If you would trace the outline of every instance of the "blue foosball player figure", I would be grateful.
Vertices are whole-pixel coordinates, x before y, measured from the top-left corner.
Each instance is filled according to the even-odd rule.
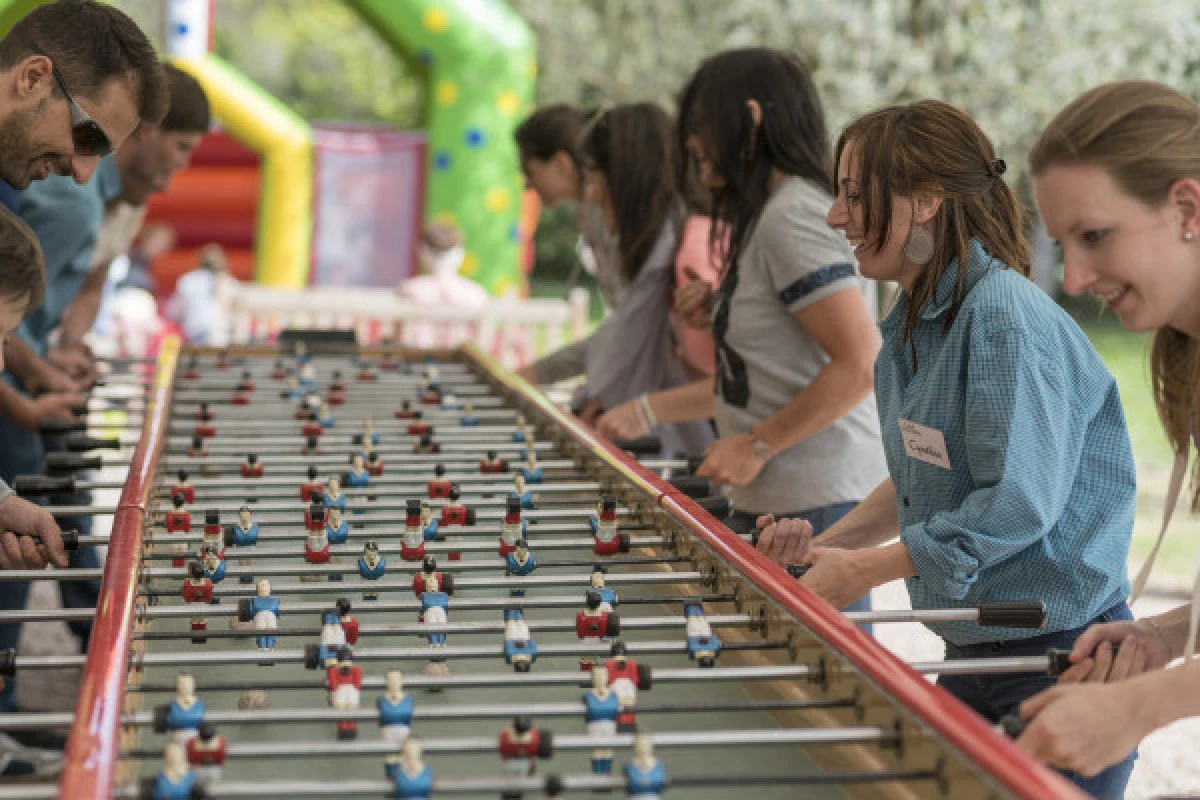
[[[520,468],[519,473],[527,483],[534,485],[542,483],[543,477],[543,473],[542,468],[538,465],[536,451],[529,449],[525,456],[525,464]]]
[[[181,673],[176,676],[176,695],[170,704],[157,707],[154,713],[154,732],[169,734],[173,742],[183,746],[189,740],[198,734],[199,725],[205,720],[206,707],[204,701],[196,697],[194,679],[192,675],[187,673]]]
[[[423,762],[421,746],[416,739],[410,737],[405,740],[400,757],[388,757],[385,768],[389,777],[394,782],[394,797],[398,800],[429,800],[433,790],[433,770]]]
[[[412,696],[405,693],[403,687],[403,674],[398,670],[389,670],[385,675],[385,693],[376,701],[379,714],[379,729],[384,740],[400,746],[409,736],[415,704]]]
[[[523,538],[518,540],[514,550],[506,556],[506,574],[516,576],[529,576],[536,568],[536,559],[534,555],[528,548],[527,540]],[[510,597],[524,597],[524,589],[518,588],[511,588]]]
[[[686,622],[686,641],[689,659],[695,661],[702,667],[710,667],[714,666],[722,644],[719,639],[712,631],[711,627],[704,614],[701,606],[697,603],[687,603],[684,607]]]
[[[666,785],[666,773],[664,765],[654,754],[653,742],[648,734],[639,734],[634,741],[634,753],[632,761],[625,765],[625,771],[627,797],[631,800],[660,800]]]
[[[168,742],[163,749],[164,767],[152,780],[148,794],[151,800],[193,800],[197,788],[198,780],[194,772],[189,768],[184,747],[175,742]]]
[[[276,643],[276,637],[273,633],[277,628],[280,605],[279,598],[271,596],[269,579],[259,579],[256,588],[256,596],[242,601],[239,606],[239,620],[243,622],[253,621],[259,634],[256,638],[257,647],[261,651],[273,649]]]
[[[619,697],[609,686],[607,670],[603,666],[597,665],[592,668],[592,688],[583,697],[585,712],[586,731],[588,735],[601,738],[613,736],[617,733],[617,716],[619,712]],[[606,748],[592,750],[591,763],[593,773],[604,775],[611,774],[613,765],[613,750]]]
[[[384,576],[386,567],[386,560],[380,552],[377,543],[373,541],[367,541],[364,546],[363,554],[358,561],[359,574],[364,580],[373,581],[379,580]],[[374,601],[378,599],[378,592],[371,592],[363,591],[363,600]]]
[[[248,506],[242,506],[238,512],[238,522],[230,526],[229,543],[236,547],[248,547],[257,545],[259,529],[258,523],[253,521],[251,511]]]
[[[460,425],[466,427],[475,427],[479,425],[479,418],[474,409],[472,403],[466,403],[463,408],[460,418]]]
[[[346,510],[346,498],[341,492],[341,486],[340,479],[336,477],[330,477],[327,482],[324,494],[324,504],[327,509],[335,508],[344,513]]]
[[[522,508],[526,510],[531,510],[535,507],[534,496],[532,491],[526,488],[525,478],[519,473],[514,476],[514,490],[509,493],[509,497],[518,499]]]
[[[537,646],[531,635],[530,630],[522,611],[518,608],[509,608],[504,611],[505,628],[503,649],[504,653],[505,663],[511,666],[518,672],[529,672],[532,666],[537,661]]]
[[[326,521],[326,537],[331,545],[340,545],[345,544],[348,540],[348,523],[342,519],[342,512],[335,506],[328,509]]]
[[[360,452],[355,452],[351,458],[351,467],[345,474],[342,479],[345,486],[352,488],[365,488],[369,486],[370,480],[370,474],[366,467],[364,459],[364,454]]]

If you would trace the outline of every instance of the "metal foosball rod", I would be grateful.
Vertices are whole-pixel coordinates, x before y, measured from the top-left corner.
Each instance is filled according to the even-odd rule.
[[[593,512],[591,508],[577,507],[526,510],[522,515],[531,523],[548,520],[588,519]],[[77,505],[44,506],[54,516],[98,516],[111,515],[118,509],[115,505]],[[296,506],[290,509],[264,512],[255,509],[255,517],[265,523],[277,523],[295,525],[303,525],[303,520],[300,516],[307,506],[298,500]],[[347,509],[345,520],[364,523],[404,525],[405,516],[391,513],[376,513]],[[504,508],[481,508],[474,511],[477,520],[502,520],[505,515]],[[234,515],[244,504],[215,507],[222,513]],[[626,509],[617,509],[618,519],[625,518],[634,512]]]
[[[585,689],[590,686],[590,677],[577,669],[565,671],[547,671],[452,674],[404,674],[405,690],[494,689],[504,691],[561,687]],[[702,686],[727,681],[759,683],[773,681],[822,682],[829,680],[835,668],[823,663],[795,663],[777,666],[686,668],[654,668],[651,673],[654,685],[675,684]],[[1069,667],[1068,652],[1052,650],[1046,655],[908,662],[907,666],[916,673],[924,675],[971,675],[1041,673],[1057,675]],[[255,678],[250,686],[261,691],[325,691],[327,686],[324,676],[306,680]],[[194,688],[198,694],[247,691],[248,683],[244,681],[197,681]],[[287,653],[289,661],[303,662],[303,650],[237,654],[247,663],[278,662],[280,652]],[[44,669],[78,666],[79,657],[28,657],[31,668]],[[175,695],[176,683],[143,682],[129,686],[130,693]],[[443,658],[447,648],[413,648],[413,661]],[[385,677],[367,674],[362,681],[362,691],[387,689]],[[198,660],[178,659],[159,666],[183,667],[202,663]],[[684,647],[672,641],[663,646]],[[18,655],[16,669],[24,668]],[[637,652],[632,643],[628,646],[631,654]],[[603,647],[601,654],[606,656],[609,648]],[[597,653],[584,654],[595,658]]]

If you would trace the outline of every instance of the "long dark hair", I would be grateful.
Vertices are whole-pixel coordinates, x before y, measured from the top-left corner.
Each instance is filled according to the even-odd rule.
[[[674,125],[671,116],[657,104],[644,102],[617,106],[600,114],[584,132],[577,147],[582,168],[599,171],[606,180],[616,222],[621,273],[626,282],[633,282],[668,222],[682,223],[683,201],[674,181],[680,159],[674,136]]]
[[[1023,211],[1015,195],[1002,177],[1004,168],[987,136],[967,114],[952,105],[937,100],[924,100],[906,105],[888,107],[869,113],[850,124],[840,136],[836,148],[839,163],[846,146],[852,146],[859,157],[860,175],[834,176],[858,181],[861,187],[864,233],[869,247],[882,252],[892,231],[892,201],[895,196],[908,197],[924,191],[940,193],[944,198],[929,228],[935,243],[934,256],[917,276],[902,330],[902,341],[907,341],[926,306],[933,300],[942,275],[956,262],[958,271],[944,328],[949,330],[968,291],[969,241],[977,238],[989,254],[1027,277],[1030,272],[1030,249],[1023,231]]]
[[[820,98],[807,68],[792,54],[767,48],[746,48],[720,53],[705,60],[693,75],[680,96],[677,141],[682,152],[689,137],[697,136],[725,186],[712,192],[712,214],[719,224],[713,226],[713,247],[722,253],[723,269],[727,271],[736,261],[769,196],[772,170],[806,179],[823,188],[830,186],[831,160],[829,137]],[[746,101],[754,99],[763,109],[762,122],[756,128]],[[691,164],[681,162],[680,185],[688,185]]]

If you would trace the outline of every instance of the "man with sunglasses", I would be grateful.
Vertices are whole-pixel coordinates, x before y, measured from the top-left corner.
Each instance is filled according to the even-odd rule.
[[[37,8],[16,23],[0,43],[0,178],[15,189],[23,190],[33,181],[53,175],[69,175],[79,183],[87,183],[102,159],[119,147],[142,120],[157,123],[165,115],[168,103],[165,79],[155,50],[137,25],[121,11],[93,0],[57,0]]]

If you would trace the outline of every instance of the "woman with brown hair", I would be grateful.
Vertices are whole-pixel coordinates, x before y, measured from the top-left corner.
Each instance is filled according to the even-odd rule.
[[[1159,413],[1176,456],[1159,543],[1165,533],[1177,495],[1184,483],[1189,452],[1196,449],[1200,409],[1200,106],[1180,92],[1155,82],[1127,81],[1103,85],[1084,94],[1061,111],[1043,132],[1031,155],[1038,205],[1049,232],[1062,247],[1065,289],[1072,294],[1089,293],[1101,299],[1128,330],[1155,332],[1151,361],[1152,379]],[[1091,775],[1117,761],[1149,732],[1176,720],[1200,714],[1200,663],[1192,659],[1198,619],[1194,602],[1154,617],[1094,626],[1078,639],[1071,657],[1076,664],[1059,682],[1067,682],[1023,704],[1020,712],[1030,723],[1018,743],[1050,763]],[[1192,472],[1191,510],[1200,510],[1200,471]],[[1135,597],[1143,587],[1153,561],[1153,554],[1135,581]],[[1188,659],[1178,668],[1161,669],[1180,656]]]
[[[1125,566],[1134,512],[1135,468],[1116,384],[1082,332],[1064,311],[1028,279],[1029,257],[1019,204],[1002,177],[1006,168],[986,136],[965,113],[945,103],[929,100],[875,111],[852,123],[837,141],[836,200],[827,221],[850,239],[865,277],[897,282],[904,291],[882,326],[884,342],[875,366],[875,390],[890,478],[811,547],[807,527],[788,520],[769,525],[761,538],[778,559],[811,564],[803,583],[835,606],[888,581],[904,577],[914,609],[965,608],[992,601],[1040,599],[1049,615],[1043,630],[990,627],[961,622],[927,624],[945,640],[949,659],[1042,654],[1049,647],[1069,648],[1090,624],[1132,618],[1125,601],[1129,589]],[[1016,710],[1019,704],[1054,682],[1045,674],[940,676],[939,684],[992,722]],[[1124,761],[1094,777],[1068,776],[1098,798],[1121,797],[1132,768],[1132,755],[1123,752]]]
[[[605,228],[615,241],[613,270],[619,290],[610,313],[588,341],[581,404],[607,410],[645,393],[670,389],[687,383],[687,373],[676,355],[670,308],[675,277],[675,259],[688,211],[674,177],[680,159],[671,115],[654,103],[621,104],[600,114],[584,129],[576,149],[581,168],[583,201],[600,210]],[[680,422],[658,426],[665,451],[700,455],[712,441],[712,429],[705,421]]]

